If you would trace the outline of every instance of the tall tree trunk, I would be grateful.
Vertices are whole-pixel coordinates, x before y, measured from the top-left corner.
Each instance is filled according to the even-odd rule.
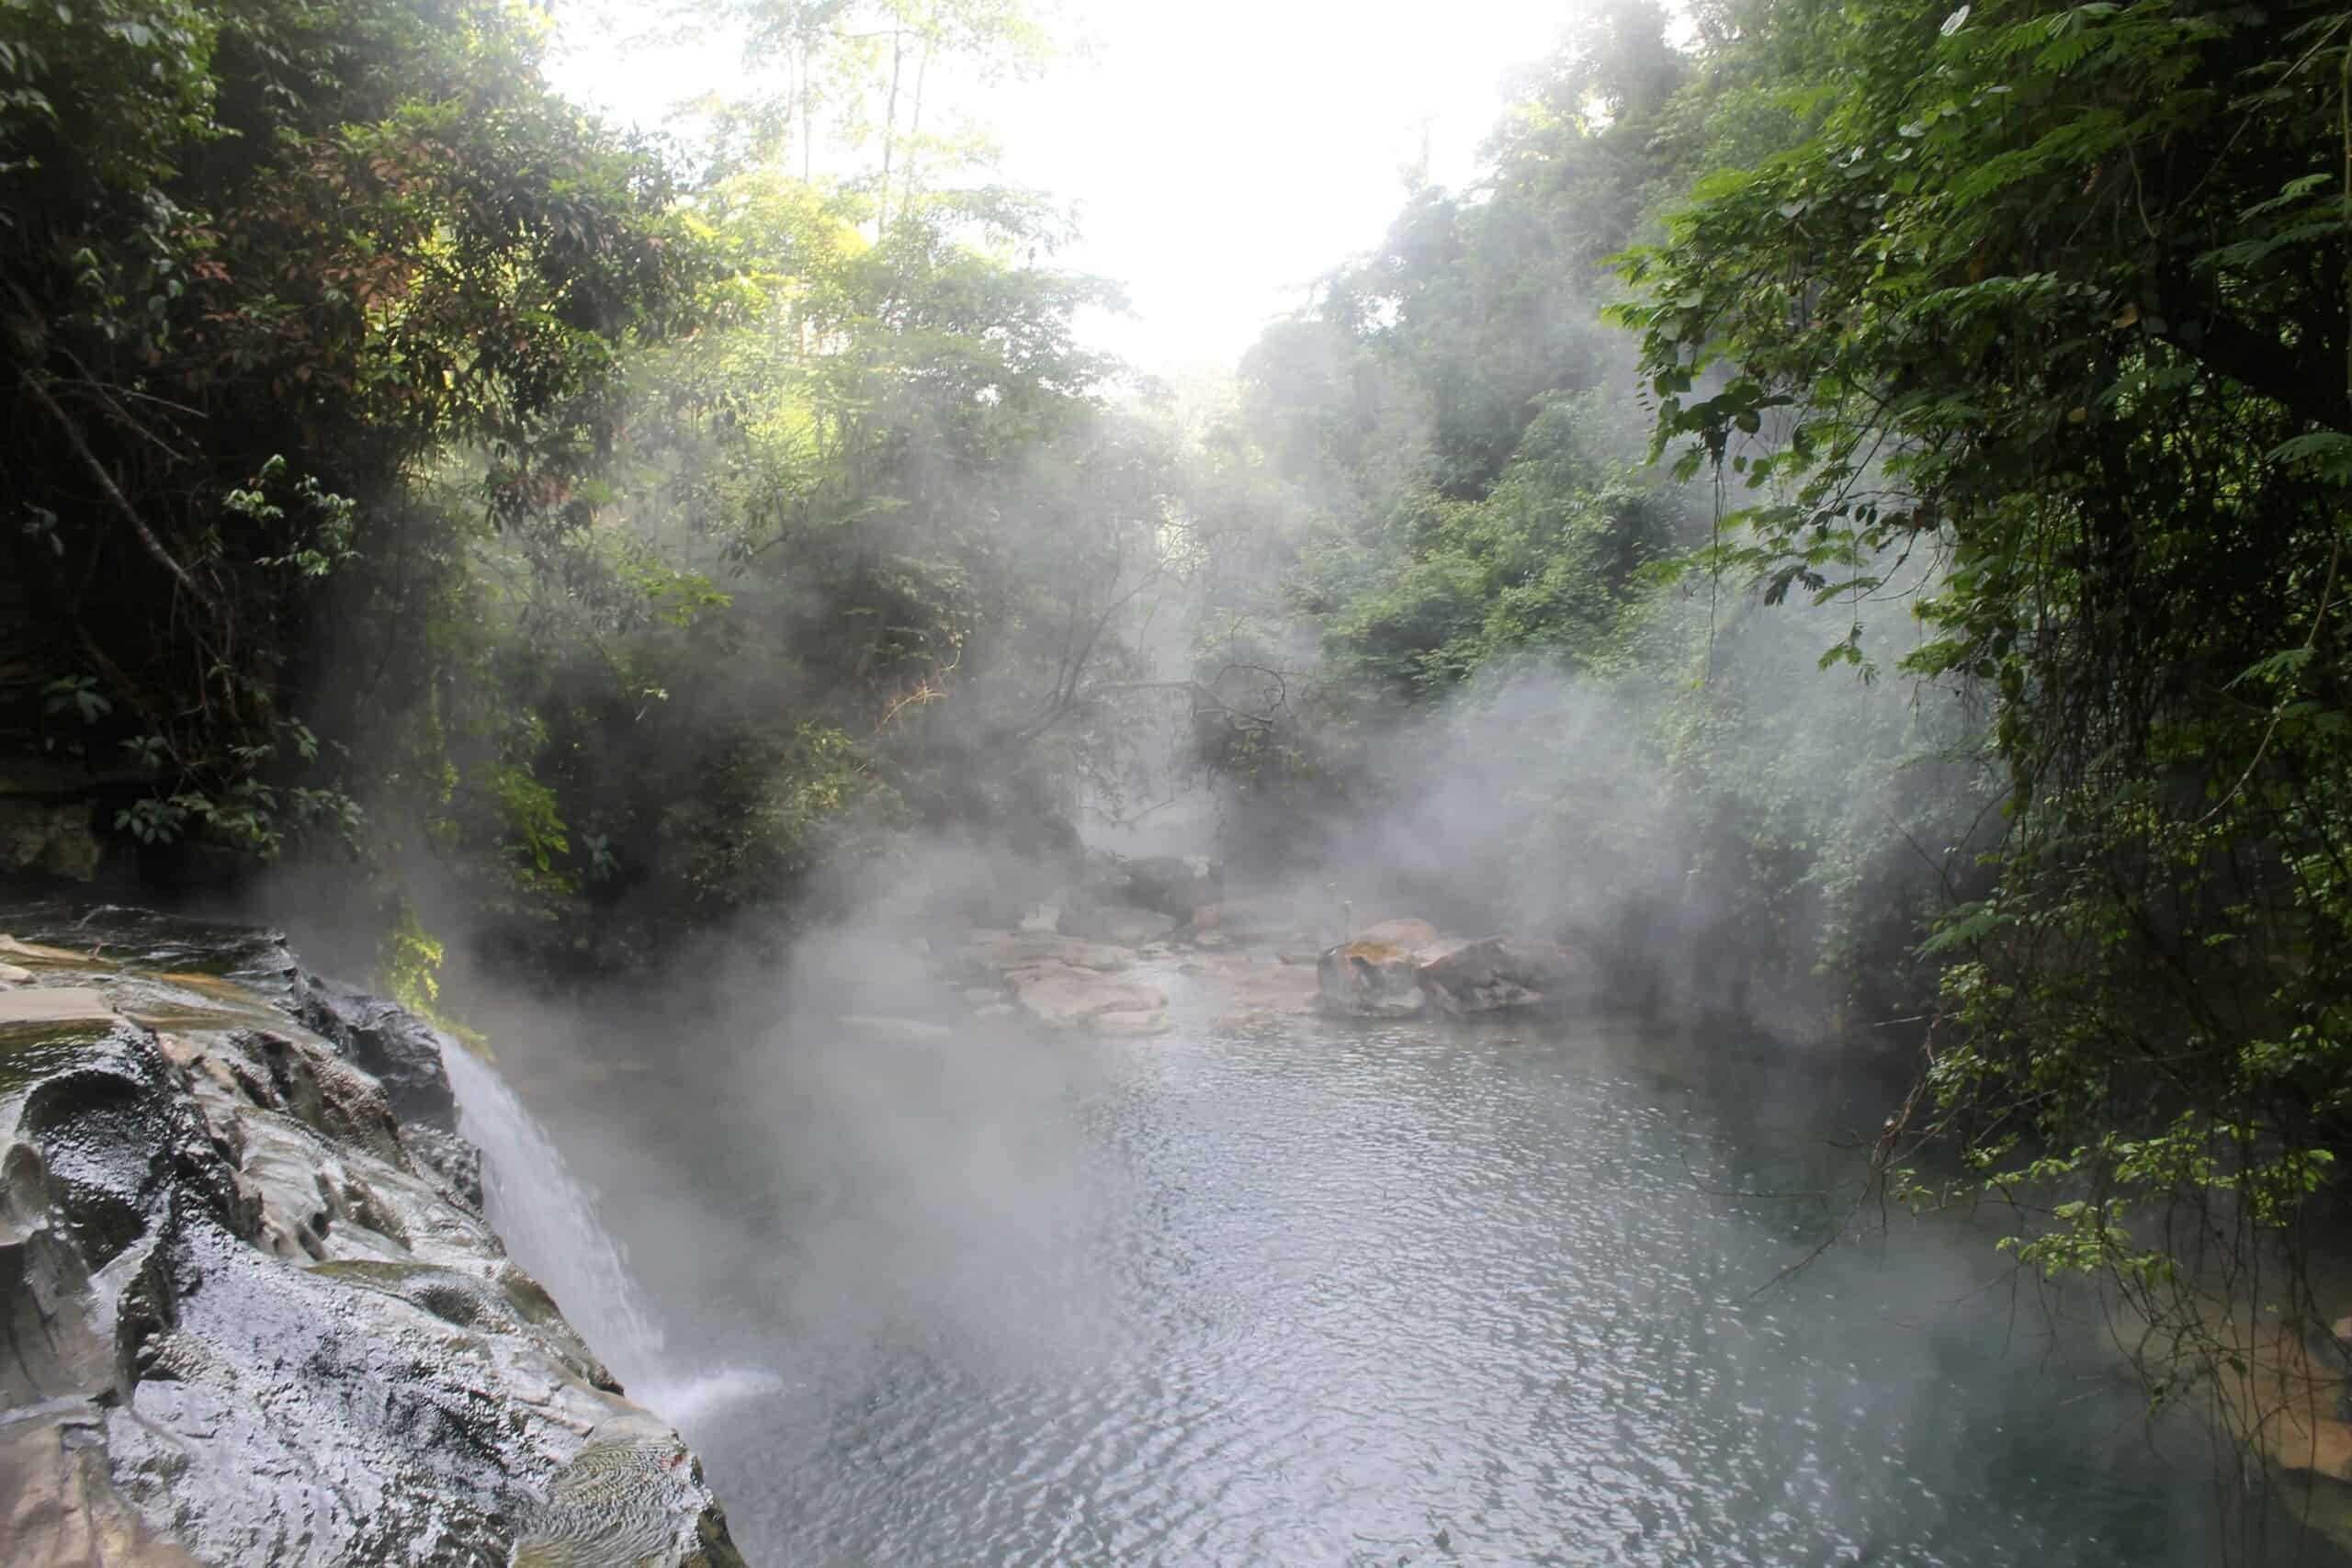
[[[915,195],[920,151],[920,133],[927,73],[935,40],[935,13],[931,26],[927,27],[914,89],[905,164],[904,186],[900,204],[902,213],[911,211]]]
[[[804,184],[813,183],[813,108],[811,78],[813,44],[805,35],[800,44],[798,105],[800,120]]]
[[[899,96],[904,55],[903,30],[894,25],[892,31],[893,63],[886,116],[876,236],[878,244],[887,235],[892,177],[896,117]]]

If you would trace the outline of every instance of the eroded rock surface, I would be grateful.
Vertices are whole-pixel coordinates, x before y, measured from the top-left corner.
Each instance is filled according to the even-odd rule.
[[[288,1013],[310,983],[275,941],[236,938],[199,954],[159,938],[136,954],[186,968],[118,962],[128,944],[82,927],[9,950],[35,983],[0,990],[0,1534],[9,1561],[94,1564],[738,1564],[721,1511],[673,1429],[629,1401],[541,1288],[508,1260],[465,1185],[443,1168],[455,1133],[400,1120],[394,1107],[448,1107],[447,1085],[423,1071],[429,1028],[351,992],[316,1017],[342,1021],[344,1049],[393,1063],[392,1088]]]
[[[1411,948],[1386,942],[1358,940],[1340,944],[1325,952],[1317,964],[1318,988],[1324,1010],[1343,1016],[1376,1018],[1404,1018],[1421,1012],[1429,1001],[1419,981],[1419,961]]]
[[[1365,936],[1327,949],[1317,964],[1321,1010],[1344,1017],[1403,1018],[1429,1010],[1449,1014],[1481,1013],[1542,1006],[1571,1006],[1589,1000],[1597,987],[1591,964],[1574,951],[1554,943],[1498,936],[1470,942],[1446,937],[1424,921],[1400,919],[1375,926]]]
[[[1419,982],[1440,1010],[1453,1013],[1483,1012],[1549,1004],[1568,1005],[1589,997],[1597,979],[1589,962],[1572,950],[1555,943],[1494,936],[1463,944],[1420,966]]]
[[[1038,1021],[1053,1028],[1069,1028],[1120,1014],[1109,1029],[1122,1033],[1159,1032],[1163,1030],[1139,1030],[1134,1014],[1158,1014],[1166,1007],[1167,996],[1157,987],[1064,965],[1043,965],[1014,972],[1011,976],[1016,1003]]]
[[[1096,896],[1105,900],[1155,910],[1181,919],[1190,919],[1197,909],[1219,900],[1223,884],[1222,869],[1214,859],[1204,856],[1149,856],[1120,860],[1097,884]]]

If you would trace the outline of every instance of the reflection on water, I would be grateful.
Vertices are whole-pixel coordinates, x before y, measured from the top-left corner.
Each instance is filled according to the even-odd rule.
[[[754,1560],[812,1564],[1407,1563],[2204,1563],[2220,1556],[2220,1494],[2197,1432],[2149,1429],[2137,1393],[2004,1271],[1982,1235],[1894,1215],[1887,1232],[1765,1290],[1843,1200],[1797,1196],[1846,1176],[1854,1158],[1828,1143],[1874,1123],[1880,1101],[1790,1066],[1576,1026],[1543,1032],[1194,1033],[1136,1045],[1003,1045],[1004,1059],[800,1045],[741,1114],[771,1134],[756,1148],[643,1150],[647,1162],[701,1159],[715,1174],[697,1199],[727,1244],[662,1252],[661,1221],[646,1209],[631,1250],[659,1258],[669,1348],[732,1371],[672,1403]]]

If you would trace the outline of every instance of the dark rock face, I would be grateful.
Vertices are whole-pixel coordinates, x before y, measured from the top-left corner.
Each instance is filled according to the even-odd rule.
[[[629,1401],[539,1286],[516,1268],[441,1168],[462,1163],[455,1134],[398,1122],[386,1085],[271,1005],[271,995],[202,971],[111,968],[86,949],[18,944],[10,952],[34,983],[0,987],[0,1535],[10,1561],[104,1564],[739,1564],[720,1509],[673,1429]],[[368,1004],[353,1029],[413,1043],[421,1025]],[[411,1103],[435,1099],[412,1051]],[[287,982],[277,1000],[300,989],[266,964],[257,980]]]
[[[1463,945],[1420,967],[1419,982],[1439,1010],[1457,1014],[1545,1005],[1573,1005],[1589,999],[1597,988],[1598,976],[1589,962],[1570,949],[1554,943],[1495,936]]]
[[[1598,990],[1598,975],[1589,962],[1572,950],[1554,943],[1503,937],[1416,947],[1396,940],[1374,940],[1384,930],[1393,937],[1418,936],[1431,930],[1422,922],[1399,920],[1323,952],[1317,964],[1320,1007],[1327,1012],[1348,1017],[1400,1018],[1430,1009],[1453,1015],[1544,1006],[1575,1006],[1589,1002]]]
[[[1097,896],[1109,902],[1128,904],[1188,921],[1197,909],[1219,900],[1223,883],[1221,867],[1206,857],[1157,856],[1123,860],[1096,889]]]
[[[405,1010],[342,983],[298,973],[290,993],[294,1016],[381,1084],[395,1115],[411,1127],[420,1124],[448,1134],[456,1133],[456,1105],[442,1063],[446,1036]]]

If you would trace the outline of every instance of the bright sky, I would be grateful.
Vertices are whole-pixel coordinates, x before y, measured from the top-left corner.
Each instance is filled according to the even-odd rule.
[[[1442,184],[1462,184],[1499,111],[1501,82],[1513,68],[1543,57],[1567,29],[1578,0],[1063,0],[1056,36],[1072,48],[1038,80],[1004,85],[979,112],[1003,143],[1002,176],[1076,208],[1083,238],[1059,260],[1124,283],[1136,316],[1083,322],[1090,342],[1161,375],[1229,369],[1266,321],[1301,303],[1313,278],[1378,242],[1403,195],[1401,171],[1419,158],[1426,126],[1433,175]],[[566,6],[568,53],[556,73],[563,89],[623,118],[655,127],[673,102],[742,78],[730,52],[712,47],[651,48],[573,21],[584,8]]]

